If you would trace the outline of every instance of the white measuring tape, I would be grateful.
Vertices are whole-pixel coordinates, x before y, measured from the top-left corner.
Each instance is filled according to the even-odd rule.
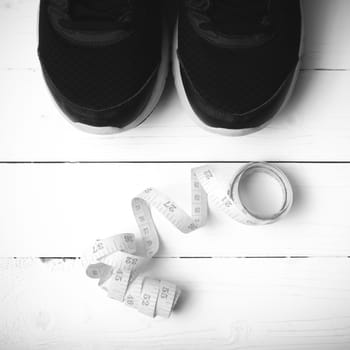
[[[209,202],[235,220],[241,223],[249,225],[263,225],[272,223],[278,220],[290,210],[293,200],[293,192],[289,180],[281,170],[267,163],[251,163],[241,169],[234,177],[228,190],[223,187],[209,166],[205,166],[193,169],[191,175],[192,201],[192,216],[189,215],[167,196],[153,188],[148,188],[132,200],[132,209],[142,237],[145,251],[145,257],[136,255],[136,242],[134,234],[121,234],[102,240],[97,240],[92,249],[82,258],[83,264],[89,277],[99,279],[99,286],[108,292],[108,296],[137,309],[142,313],[152,317],[158,316],[169,317],[175,306],[180,295],[180,290],[175,284],[147,277],[144,273],[145,267],[151,259],[159,250],[159,241],[158,232],[151,214],[151,207],[155,208],[163,215],[180,231],[184,233],[189,233],[205,225],[207,220]],[[243,180],[251,174],[261,172],[274,178],[281,187],[283,195],[283,202],[279,211],[269,216],[260,216],[251,212],[242,202],[239,195],[240,186]]]

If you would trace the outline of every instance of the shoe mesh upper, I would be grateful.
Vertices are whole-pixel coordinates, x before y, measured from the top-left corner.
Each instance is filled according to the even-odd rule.
[[[288,1],[274,0],[278,9],[278,14],[289,14],[280,19],[283,24],[281,29],[272,41],[261,47],[242,49],[230,49],[217,46],[202,38],[195,29],[185,7],[181,6],[179,20],[178,53],[182,68],[192,86],[203,99],[213,107],[222,111],[240,114],[248,112],[260,106],[271,98],[278,90],[286,78],[294,69],[298,61],[301,31],[301,24],[299,0]]]
[[[42,65],[53,83],[62,95],[75,104],[86,108],[98,110],[112,107],[124,102],[138,92],[145,84],[160,63],[161,55],[161,38],[162,32],[159,0],[147,0],[147,8],[141,0],[138,6],[143,6],[143,12],[135,24],[135,33],[128,38],[113,45],[98,47],[89,47],[73,44],[62,37],[53,29],[47,11],[48,0],[42,0],[40,10],[39,39],[39,53]]]

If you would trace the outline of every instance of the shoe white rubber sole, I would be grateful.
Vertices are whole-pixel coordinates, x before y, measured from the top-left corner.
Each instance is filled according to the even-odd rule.
[[[301,1],[302,22],[301,41],[299,51],[299,61],[294,73],[290,87],[282,105],[273,117],[265,123],[255,128],[239,129],[231,129],[211,127],[203,122],[197,115],[192,108],[187,96],[182,79],[179,59],[177,54],[178,46],[178,21],[177,21],[174,34],[172,58],[172,66],[175,84],[180,100],[189,115],[194,122],[202,128],[210,132],[220,134],[226,136],[231,136],[235,137],[248,135],[260,131],[272,122],[277,115],[283,110],[288,103],[294,91],[298,78],[301,66],[301,62],[304,46],[304,20],[302,3]]]

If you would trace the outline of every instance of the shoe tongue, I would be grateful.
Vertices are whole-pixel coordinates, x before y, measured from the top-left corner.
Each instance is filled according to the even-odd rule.
[[[213,0],[210,11],[212,20],[217,29],[224,34],[229,35],[244,35],[255,34],[258,32],[263,30],[265,24],[264,23],[266,19],[269,0]]]

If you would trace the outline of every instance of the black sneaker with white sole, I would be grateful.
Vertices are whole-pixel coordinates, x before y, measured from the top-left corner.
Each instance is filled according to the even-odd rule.
[[[48,86],[57,103],[65,113],[76,125],[88,131],[100,133],[116,132],[132,128],[143,122],[155,108],[164,87],[168,70],[168,44],[167,35],[162,19],[161,0],[41,0],[39,20],[39,55],[44,76]]]
[[[202,126],[209,130],[229,135],[244,135],[261,129],[286,103],[294,87],[299,69],[302,43],[302,12],[300,0],[180,0],[179,14],[174,46],[174,72],[176,85],[181,99]]]

